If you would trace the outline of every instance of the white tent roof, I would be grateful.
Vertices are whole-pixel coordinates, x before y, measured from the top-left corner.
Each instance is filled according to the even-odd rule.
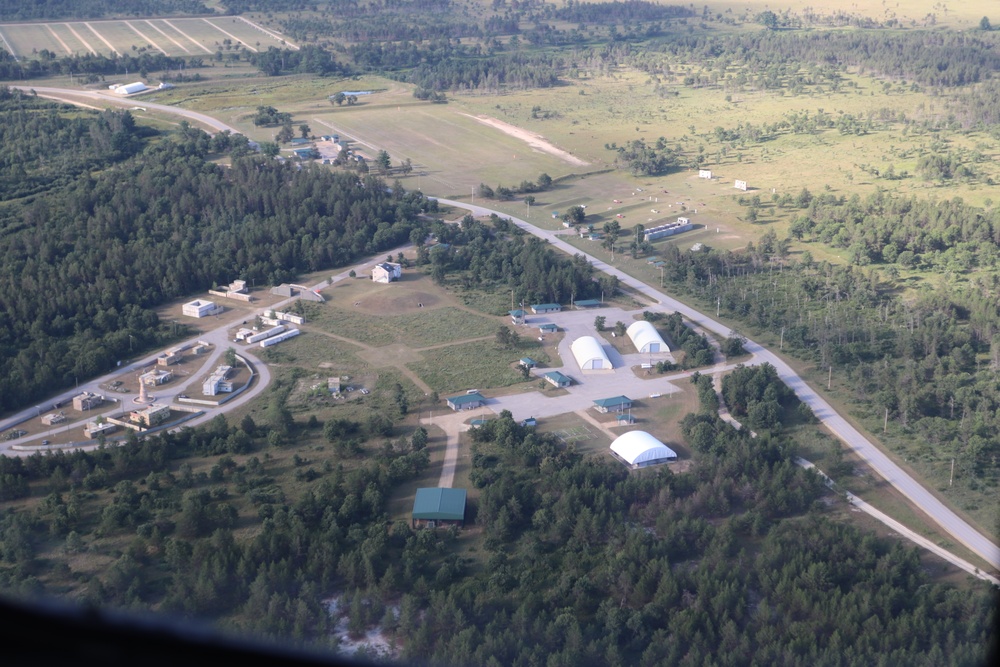
[[[594,368],[611,369],[612,366],[601,345],[593,336],[584,336],[575,340],[571,345],[571,349],[580,368]],[[600,363],[592,363],[598,359]]]
[[[626,331],[638,351],[642,351],[651,343],[660,343],[660,351],[667,352],[669,348],[654,326],[649,322],[645,320],[639,320],[630,325]]]
[[[663,459],[676,459],[676,453],[649,433],[642,431],[630,431],[619,436],[610,446],[611,450],[631,465],[635,465]]]

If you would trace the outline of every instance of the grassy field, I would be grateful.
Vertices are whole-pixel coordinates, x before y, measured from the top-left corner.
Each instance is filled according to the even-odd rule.
[[[270,47],[287,48],[292,44],[251,22],[239,17],[186,18],[77,21],[18,24],[0,24],[0,33],[17,57],[30,57],[44,49],[59,56],[98,53],[105,55],[131,53],[142,49],[174,56],[210,55],[221,49],[225,52],[235,49],[245,48],[251,51],[263,51]]]
[[[534,346],[526,344],[519,350],[501,350],[491,341],[458,344],[421,351],[422,361],[406,364],[437,392],[456,392],[471,388],[505,387],[523,382],[522,375],[512,366],[521,356],[532,356]]]

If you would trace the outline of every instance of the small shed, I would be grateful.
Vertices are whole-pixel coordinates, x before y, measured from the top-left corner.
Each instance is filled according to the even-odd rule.
[[[598,411],[603,413],[614,412],[622,412],[632,407],[632,400],[623,395],[614,397],[594,400],[594,404]]]
[[[594,299],[589,299],[585,300],[578,300],[574,302],[574,306],[578,309],[596,308],[601,307],[604,305],[602,300]]]
[[[535,368],[538,364],[537,362],[529,357],[525,357],[520,359],[519,364],[524,367],[531,369],[531,368]]]
[[[572,384],[572,379],[558,371],[552,371],[544,375],[544,379],[556,387],[561,388],[566,387]]]
[[[546,323],[538,325],[539,331],[544,334],[545,333],[554,333],[558,331],[558,326],[553,323]]]
[[[480,407],[484,404],[486,399],[479,392],[473,392],[449,398],[446,399],[447,405],[455,411],[473,409]]]
[[[521,427],[533,427],[537,426],[537,419],[533,417],[529,417],[521,422]]]
[[[416,492],[411,519],[412,528],[425,527],[435,527],[439,525],[455,525],[462,527],[464,523],[467,498],[467,493],[465,489],[442,488],[419,488]]]
[[[509,313],[510,317],[513,324],[518,325],[523,325],[525,322],[527,311],[520,309],[510,310]]]

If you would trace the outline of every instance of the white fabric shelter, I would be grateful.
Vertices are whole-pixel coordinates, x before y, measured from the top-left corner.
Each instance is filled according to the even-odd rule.
[[[642,431],[630,431],[619,436],[610,446],[611,451],[619,458],[632,467],[643,467],[676,460],[677,454],[649,433]]]
[[[608,370],[613,369],[612,365],[599,342],[593,336],[584,336],[577,339],[572,343],[571,348],[578,365],[583,370],[597,370],[604,369]]]
[[[652,324],[645,320],[639,320],[630,325],[626,331],[636,348],[641,353],[647,353],[670,352],[669,347]]]

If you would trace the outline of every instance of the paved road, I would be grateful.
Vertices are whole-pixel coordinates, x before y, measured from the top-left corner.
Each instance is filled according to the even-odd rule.
[[[9,87],[27,92],[34,91],[39,96],[88,107],[88,103],[127,108],[140,107],[149,110],[155,110],[181,116],[217,132],[228,131],[233,134],[242,134],[239,130],[205,114],[174,106],[166,105],[145,101],[141,95],[124,98],[109,92],[33,86],[15,86]]]
[[[831,431],[881,476],[926,513],[947,532],[994,567],[1000,569],[1000,547],[970,525],[904,471],[873,443],[841,417],[778,356],[749,339],[745,347],[757,361],[771,363],[785,382]],[[696,325],[724,336],[730,335],[730,329],[659,291],[635,279],[603,261],[567,244],[551,231],[541,229],[525,221],[497,211],[456,201],[439,199],[443,203],[468,209],[475,215],[484,216],[494,213],[503,217],[510,217],[521,229],[547,240],[555,247],[571,254],[583,254],[597,269],[618,277],[621,282],[659,303],[659,310],[679,312]],[[37,94],[62,99],[69,96],[120,106],[140,106],[182,116],[216,130],[238,133],[236,129],[204,114],[176,107],[141,101],[142,97],[123,100],[107,93],[42,87],[13,86],[22,90],[34,90]]]
[[[755,342],[748,340],[745,347],[757,363],[767,362],[776,368],[778,375],[813,411],[826,427],[882,477],[905,496],[950,535],[986,561],[995,568],[1000,569],[1000,547],[960,517],[895,463],[880,449],[843,418],[778,356]],[[475,216],[487,216],[493,213],[512,220],[519,227],[534,235],[547,240],[551,245],[572,255],[580,254],[586,257],[596,269],[618,277],[621,282],[661,304],[651,310],[680,313],[696,325],[725,337],[731,334],[731,329],[656,289],[639,281],[613,266],[566,243],[551,231],[541,229],[525,221],[501,212],[452,200],[438,199],[443,204],[469,209]]]
[[[172,404],[178,395],[188,394],[193,397],[202,396],[198,384],[219,361],[227,348],[232,347],[253,365],[257,378],[251,387],[221,406],[197,406],[204,410],[204,414],[184,422],[184,426],[196,426],[243,405],[257,397],[269,385],[271,378],[270,369],[255,355],[259,347],[234,345],[228,335],[229,330],[243,319],[250,319],[271,310],[281,310],[299,298],[292,297],[259,309],[243,317],[219,318],[224,324],[184,342],[206,341],[214,346],[212,352],[202,358],[202,365],[187,380],[150,389],[150,395],[160,404]],[[153,363],[162,351],[157,351],[103,376],[84,382],[77,387],[46,399],[39,406],[27,408],[12,416],[0,421],[0,433],[50,410],[53,403],[67,405],[75,395],[85,391],[107,395],[107,391],[101,387],[124,374],[134,374]],[[79,430],[84,424],[75,422],[46,432],[36,432],[12,441],[0,441],[0,455],[27,456],[35,451],[14,451],[11,446],[39,445],[38,451],[45,451],[40,446],[41,440],[69,429]],[[352,270],[360,274],[367,271],[385,255],[380,253],[310,287],[317,292],[348,278]],[[92,416],[120,414],[125,408],[130,409],[134,394],[124,394],[118,399],[123,402],[112,410],[94,412]],[[410,243],[388,251],[395,254],[411,247]],[[97,445],[91,445],[78,448],[87,449]]]

